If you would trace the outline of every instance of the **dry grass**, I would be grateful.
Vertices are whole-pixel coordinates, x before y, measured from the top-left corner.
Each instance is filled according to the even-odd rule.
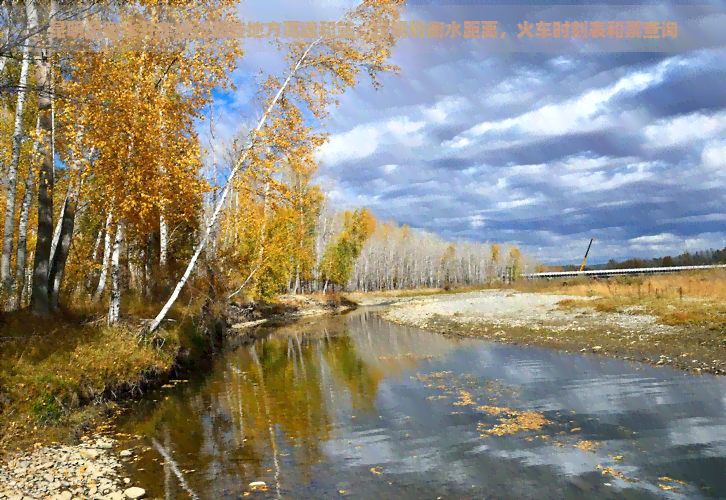
[[[717,328],[726,327],[726,271],[719,269],[698,272],[638,277],[619,277],[606,280],[597,280],[585,278],[547,282],[520,283],[515,287],[522,291],[532,291],[570,295],[584,297],[598,297],[592,300],[565,299],[558,304],[564,308],[590,307],[603,312],[632,312],[652,314],[658,318],[663,324],[713,327]]]
[[[170,314],[174,321],[156,336],[156,346],[138,342],[136,334],[138,323],[135,317],[153,317],[160,306],[131,298],[127,310],[132,314],[123,323],[110,327],[106,326],[104,315],[97,307],[90,304],[79,304],[74,314],[66,313],[54,319],[37,318],[26,311],[6,313],[0,321],[0,449],[13,445],[22,445],[32,441],[65,439],[96,418],[100,406],[87,403],[107,402],[127,393],[139,393],[146,383],[170,371],[181,349],[192,350],[201,346],[202,340],[195,328],[192,304],[181,304]]]

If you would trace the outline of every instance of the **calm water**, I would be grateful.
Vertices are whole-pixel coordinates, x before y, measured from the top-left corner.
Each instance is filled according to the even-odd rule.
[[[155,498],[190,498],[177,478],[151,445],[153,437],[169,449],[188,486],[203,499],[267,498],[306,499],[576,499],[726,498],[726,379],[707,376],[695,377],[676,371],[531,348],[517,348],[477,341],[454,341],[420,330],[393,325],[366,311],[344,317],[278,330],[253,348],[241,347],[219,358],[210,374],[152,395],[158,403],[142,403],[122,425],[122,432],[145,436],[124,443],[141,451],[129,475]],[[540,412],[550,423],[538,429],[500,436],[486,434],[505,417],[486,413],[482,405]],[[247,493],[251,481],[264,481],[270,489]]]

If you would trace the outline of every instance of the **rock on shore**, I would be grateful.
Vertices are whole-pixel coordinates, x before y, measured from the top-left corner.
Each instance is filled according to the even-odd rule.
[[[114,439],[97,435],[90,438],[84,438],[82,444],[75,446],[56,445],[37,448],[33,451],[13,456],[7,463],[0,463],[0,500],[27,500],[31,499],[74,500],[116,500],[139,499],[145,497],[145,491],[141,488],[131,486],[128,479],[124,479],[121,474],[122,464],[113,451]]]

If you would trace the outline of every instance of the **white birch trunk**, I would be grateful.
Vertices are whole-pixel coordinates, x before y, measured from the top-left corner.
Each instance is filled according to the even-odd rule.
[[[121,288],[121,271],[120,260],[121,248],[123,241],[123,221],[119,220],[117,224],[116,233],[111,260],[111,278],[112,286],[108,314],[108,324],[112,325],[116,323],[120,316]]]
[[[98,232],[95,240],[93,250],[91,256],[92,262],[96,262],[98,260],[100,249],[100,243],[102,239],[104,231],[104,227],[102,227]]]
[[[23,113],[27,95],[28,79],[31,55],[30,51],[31,39],[27,39],[24,43],[20,78],[19,83],[20,88],[18,92],[13,137],[12,135],[11,160],[7,171],[6,188],[6,200],[2,255],[0,259],[0,282],[9,300],[11,296],[13,279],[11,271],[11,256],[13,248],[16,198],[17,192],[17,174],[20,158],[21,147],[23,136]],[[35,8],[34,2],[30,1],[27,6],[28,12],[28,29],[32,31],[36,25],[37,17],[33,17],[32,12]]]
[[[160,258],[159,262],[162,270],[162,272],[166,270],[168,257],[168,226],[165,218],[163,212],[160,216]]]
[[[103,262],[98,284],[95,292],[93,296],[93,301],[97,303],[100,301],[106,285],[107,276],[110,263],[111,247],[111,226],[113,215],[113,211],[110,211],[107,217],[104,242],[104,249]]]
[[[50,275],[50,267],[51,267],[54,260],[61,234],[61,230],[62,224],[65,214],[66,207],[72,191],[73,187],[69,184],[68,188],[60,214],[54,230],[51,246],[50,257],[50,265],[48,271]]]
[[[11,304],[11,309],[16,309],[22,301],[22,297],[27,278],[26,268],[27,248],[27,238],[29,214],[33,196],[34,180],[34,169],[35,161],[38,151],[38,143],[35,142],[31,158],[31,162],[25,184],[25,190],[22,202],[19,220],[18,237],[16,260],[16,276],[11,299],[16,302]],[[36,133],[40,133],[40,119],[38,118],[36,126]]]
[[[168,225],[165,217],[166,205],[163,195],[160,210],[160,217],[159,221],[160,235],[160,258],[159,263],[163,275],[166,276],[167,263],[168,257]],[[160,106],[159,111],[159,117],[161,129],[162,152],[166,144],[163,107]],[[163,165],[160,165],[160,174],[162,178],[166,176],[166,171]],[[161,93],[162,97],[166,95],[166,90],[162,84]]]

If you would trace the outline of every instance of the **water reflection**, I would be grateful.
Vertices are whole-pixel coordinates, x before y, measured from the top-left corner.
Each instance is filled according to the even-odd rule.
[[[169,451],[179,471],[201,498],[448,498],[726,498],[726,383],[716,377],[691,377],[680,372],[538,349],[510,347],[468,340],[456,341],[415,329],[392,325],[367,312],[279,329],[255,346],[240,348],[219,359],[211,373],[202,380],[161,393],[162,402],[140,409],[125,428],[146,437],[129,445],[146,445],[153,436]],[[132,475],[155,497],[188,498],[176,475],[151,447],[138,454]],[[251,491],[249,482],[265,481],[267,491]],[[507,429],[515,434],[498,436],[491,429]],[[539,419],[547,424],[526,427]]]

